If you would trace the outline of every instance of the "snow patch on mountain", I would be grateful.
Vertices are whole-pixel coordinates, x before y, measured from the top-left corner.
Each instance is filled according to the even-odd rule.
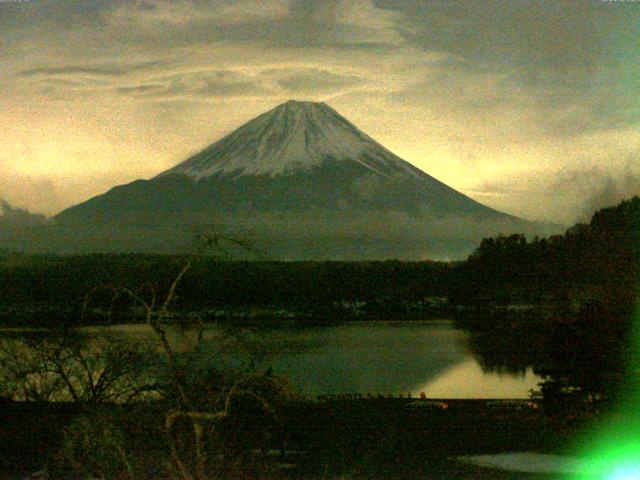
[[[328,160],[357,162],[368,170],[384,176],[400,175],[421,178],[429,176],[398,157],[361,131],[325,103],[289,101],[261,115],[185,161],[159,175],[184,174],[197,180],[215,175],[232,175],[236,177],[247,175],[264,175],[269,176],[286,175],[301,171],[306,171]]]

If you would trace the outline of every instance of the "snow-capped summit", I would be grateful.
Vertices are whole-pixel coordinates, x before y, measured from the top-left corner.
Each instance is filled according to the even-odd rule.
[[[196,179],[222,174],[237,177],[243,175],[262,175],[273,176],[308,170],[328,160],[357,162],[371,171],[384,175],[399,173],[418,177],[421,172],[386,149],[356,127],[325,103],[290,100],[250,121],[230,134],[183,162],[159,175],[184,174]]]

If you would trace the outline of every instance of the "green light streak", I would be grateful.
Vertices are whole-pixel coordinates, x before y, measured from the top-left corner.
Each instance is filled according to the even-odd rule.
[[[592,451],[591,457],[587,460],[583,471],[579,477],[588,480],[622,480],[633,479],[640,480],[640,444],[636,441],[623,438],[611,439],[610,437],[609,441],[602,441],[600,449]]]
[[[576,453],[580,457],[585,459],[582,470],[579,475],[567,477],[567,480],[577,478],[581,480],[640,480],[640,345],[640,305],[637,301],[634,315],[630,354],[627,367],[629,376],[625,384],[620,400],[609,417],[602,420],[583,440]]]

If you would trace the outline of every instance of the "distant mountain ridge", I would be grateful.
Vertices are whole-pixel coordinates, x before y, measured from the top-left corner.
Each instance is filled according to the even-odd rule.
[[[176,225],[176,232],[204,224],[224,224],[249,229],[280,258],[409,258],[469,253],[483,236],[535,229],[535,225],[485,206],[442,183],[389,151],[324,103],[289,101],[250,121],[212,145],[153,178],[122,185],[61,212],[55,218],[55,224],[121,227]],[[111,245],[113,249],[133,247]],[[145,250],[144,241],[136,249]]]

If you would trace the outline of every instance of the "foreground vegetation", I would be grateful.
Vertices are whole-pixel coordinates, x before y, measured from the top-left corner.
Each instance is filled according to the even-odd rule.
[[[207,457],[206,478],[415,478],[436,479],[465,478],[535,478],[519,474],[501,473],[461,464],[454,458],[463,455],[532,450],[540,452],[558,452],[580,432],[584,420],[550,416],[541,410],[494,407],[480,401],[450,402],[447,409],[415,407],[421,400],[374,398],[333,400],[324,402],[290,401],[280,407],[273,416],[266,416],[248,404],[236,405],[236,413],[218,426],[220,436],[208,438],[204,450]],[[127,407],[101,404],[33,403],[7,404],[0,414],[7,427],[0,434],[4,447],[1,467],[5,473],[16,475],[43,469],[52,478],[186,478],[171,465],[171,448],[168,438],[163,434],[165,405],[159,402],[131,404]],[[175,427],[187,440],[188,426],[183,424]],[[180,445],[184,452],[194,446]]]
[[[564,236],[528,241],[521,235],[485,239],[469,260],[456,264],[425,262],[314,263],[234,262],[204,254],[188,257],[121,255],[70,257],[4,255],[0,260],[0,279],[6,287],[0,300],[0,323],[14,327],[50,327],[45,333],[21,334],[20,342],[0,341],[0,390],[4,430],[1,468],[9,475],[23,474],[38,466],[51,478],[311,478],[345,475],[356,478],[404,478],[413,474],[433,478],[478,474],[447,459],[455,455],[515,449],[550,449],[560,436],[569,439],[578,427],[572,420],[594,412],[629,391],[629,378],[638,378],[632,347],[633,315],[640,261],[640,197],[596,213],[590,224],[573,226]],[[545,379],[543,409],[495,411],[475,405],[446,411],[414,410],[404,402],[376,399],[321,403],[306,401],[270,371],[268,352],[242,339],[242,325],[273,319],[308,322],[384,318],[422,319],[454,314],[462,327],[474,331],[469,346],[485,368],[520,371],[532,365]],[[202,350],[202,333],[206,320],[236,320],[223,338],[244,360],[227,365]],[[152,345],[114,336],[88,336],[77,328],[96,323],[136,322],[145,324],[156,340]],[[172,344],[166,332],[169,325],[191,333],[193,340],[186,349]],[[206,239],[205,246],[217,243],[219,239]]]

